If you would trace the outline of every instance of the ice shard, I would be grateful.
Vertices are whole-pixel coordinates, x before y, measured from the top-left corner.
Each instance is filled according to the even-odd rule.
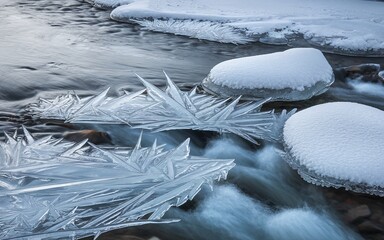
[[[116,148],[108,149],[92,145],[86,141],[74,143],[48,137],[35,140],[24,127],[24,136],[6,136],[7,140],[0,143],[0,239],[53,239],[70,238],[75,239],[87,236],[97,236],[102,233],[114,229],[153,223],[167,223],[178,221],[177,219],[160,219],[171,206],[178,206],[193,198],[203,184],[226,177],[227,173],[234,165],[233,160],[223,159],[211,159],[189,156],[189,139],[172,150],[164,150],[164,145],[158,145],[155,141],[151,147],[140,147],[140,139],[134,149]]]
[[[167,84],[165,92],[138,76],[147,89],[133,93],[126,92],[122,96],[114,98],[107,96],[108,89],[97,95],[81,98],[75,94],[68,94],[59,96],[53,99],[40,99],[39,103],[30,105],[28,110],[34,117],[46,119],[61,119],[71,123],[121,124],[126,124],[134,128],[148,129],[154,131],[158,131],[182,129],[188,129],[212,131],[223,133],[233,133],[255,143],[260,139],[271,141],[277,140],[282,131],[275,131],[281,128],[284,122],[294,111],[277,114],[272,111],[260,111],[262,104],[268,101],[268,99],[252,102],[240,102],[240,97],[234,99],[221,99],[214,96],[198,93],[195,88],[188,92],[181,91],[166,74]]]

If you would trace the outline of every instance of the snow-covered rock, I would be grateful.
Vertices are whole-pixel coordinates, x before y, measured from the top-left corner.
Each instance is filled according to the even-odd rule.
[[[203,80],[202,85],[206,91],[216,94],[223,97],[232,97],[241,95],[245,98],[271,98],[272,101],[288,101],[303,100],[322,93],[327,90],[334,80],[333,70],[325,58],[321,51],[311,48],[294,48],[282,52],[234,59],[222,62],[212,68],[208,76]]]
[[[377,1],[351,0],[325,0],[321,1],[313,0],[302,1],[298,0],[283,1],[275,0],[264,1],[260,0],[223,0],[219,2],[214,0],[192,0],[188,1],[176,0],[136,0],[134,3],[118,7],[112,11],[111,18],[120,21],[134,21],[151,30],[173,33],[221,42],[234,42],[243,43],[247,41],[254,41],[258,40],[269,43],[286,43],[301,35],[310,42],[322,47],[340,50],[344,52],[366,54],[367,52],[383,54],[384,50],[384,3]],[[219,35],[225,29],[236,34]],[[213,23],[218,30],[213,29],[207,22]],[[207,34],[196,34],[197,29]],[[243,35],[241,39],[238,34]]]
[[[337,102],[318,105],[294,114],[286,123],[284,127],[283,136],[286,154],[285,158],[292,167],[298,169],[299,174],[308,182],[324,186],[343,187],[348,190],[384,196],[384,111],[365,105],[347,102]]]

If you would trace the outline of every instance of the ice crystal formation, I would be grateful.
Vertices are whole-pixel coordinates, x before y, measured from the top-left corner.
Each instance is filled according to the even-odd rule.
[[[271,111],[260,112],[260,108],[268,99],[255,102],[249,102],[239,103],[240,97],[233,100],[229,99],[220,99],[210,95],[197,93],[196,88],[188,92],[181,91],[167,75],[167,89],[163,91],[138,76],[147,89],[133,93],[126,93],[118,98],[107,97],[108,89],[97,95],[81,98],[75,94],[68,94],[59,96],[53,99],[41,99],[38,104],[34,104],[29,107],[31,114],[39,118],[48,119],[61,119],[71,123],[126,124],[134,128],[148,129],[154,131],[160,131],[182,129],[189,129],[211,131],[216,131],[222,133],[233,133],[255,143],[257,139],[272,141],[279,139],[283,123],[294,111],[288,113],[284,111],[279,115]]]
[[[7,142],[0,142],[0,239],[43,239],[78,238],[93,235],[97,237],[100,233],[114,229],[152,223],[166,223],[178,221],[174,219],[160,219],[171,206],[179,206],[194,197],[204,183],[210,184],[215,180],[226,177],[228,170],[234,166],[233,160],[220,160],[189,156],[188,140],[172,150],[164,150],[162,145],[157,145],[155,141],[152,147],[140,147],[140,139],[134,149],[101,148],[86,142],[74,143],[48,137],[35,140],[24,127],[24,137],[6,135]]]

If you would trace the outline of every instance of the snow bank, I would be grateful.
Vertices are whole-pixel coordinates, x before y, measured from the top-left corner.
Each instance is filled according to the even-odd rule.
[[[195,20],[194,24],[203,28],[208,24],[199,25],[205,21],[215,22],[231,29],[235,28],[243,31],[243,35],[250,36],[255,40],[262,38],[264,42],[287,42],[286,39],[292,39],[298,35],[303,35],[305,39],[317,45],[349,52],[354,51],[367,51],[383,53],[384,45],[384,19],[382,15],[384,11],[384,3],[376,1],[350,0],[339,0],[335,1],[329,0],[320,1],[312,0],[303,1],[297,0],[286,1],[276,0],[265,1],[257,0],[240,0],[236,1],[224,0],[219,2],[212,0],[196,0],[192,1],[170,0],[137,0],[131,4],[118,7],[112,11],[111,18],[120,21],[136,21],[140,24],[148,24],[147,20],[157,20],[166,22],[170,20]],[[182,34],[193,37],[193,31],[189,34],[189,28],[197,29],[188,22]],[[162,27],[168,23],[152,25],[154,31],[158,25]],[[168,24],[167,32],[172,32],[172,25]],[[165,31],[160,27],[157,31]],[[204,35],[196,37],[204,39]],[[175,32],[180,31],[176,28]]]
[[[206,90],[225,97],[241,95],[246,98],[272,98],[272,100],[301,100],[306,99],[324,92],[334,81],[334,77],[332,68],[319,50],[311,48],[294,48],[282,52],[234,59],[222,62],[212,68],[208,76],[204,80],[202,84]]]
[[[86,0],[93,4],[96,5],[94,6],[100,8],[105,9],[110,9],[115,8],[122,5],[126,5],[134,2],[137,0]]]
[[[348,190],[373,194],[384,196],[384,157],[383,153],[384,145],[384,112],[375,108],[360,104],[347,102],[337,102],[318,105],[302,111],[292,116],[285,124],[283,136],[287,154],[286,159],[294,168],[298,168],[300,175],[306,180],[313,183],[325,186],[344,187]]]

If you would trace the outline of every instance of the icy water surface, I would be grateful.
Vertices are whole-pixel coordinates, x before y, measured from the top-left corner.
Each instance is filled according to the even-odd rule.
[[[51,97],[73,90],[82,95],[98,93],[110,85],[113,94],[119,94],[123,90],[138,90],[143,88],[135,73],[160,87],[165,85],[163,70],[183,89],[189,89],[200,82],[214,65],[227,59],[286,50],[289,46],[274,46],[259,44],[237,45],[223,44],[140,30],[138,26],[109,21],[109,12],[93,8],[87,2],[72,0],[63,1],[53,0],[22,0],[8,1],[0,0],[0,14],[2,21],[0,28],[0,130],[11,131],[24,122],[36,136],[52,133],[60,135],[65,131],[90,128],[108,132],[113,144],[129,146],[135,142],[139,133],[124,126],[69,126],[35,123],[20,117],[21,110],[28,104],[36,102],[39,97]],[[128,234],[146,237],[156,236],[162,239],[314,239],[357,239],[361,237],[343,223],[335,211],[327,203],[319,189],[302,181],[281,159],[275,152],[273,146],[255,146],[233,136],[219,136],[214,134],[186,131],[176,131],[153,135],[145,133],[144,144],[152,142],[155,136],[163,143],[175,146],[188,137],[192,137],[192,153],[209,157],[236,158],[236,166],[230,173],[228,181],[215,188],[213,193],[207,189],[197,196],[197,200],[180,209],[172,209],[166,217],[182,219],[181,223],[132,229],[115,233],[109,239]],[[305,103],[294,103],[285,107],[304,107],[325,101],[346,100],[364,103],[384,109],[384,86],[370,85],[371,89],[363,91],[338,81],[325,95]],[[326,54],[333,68],[371,62],[384,65],[384,58],[366,58]]]

